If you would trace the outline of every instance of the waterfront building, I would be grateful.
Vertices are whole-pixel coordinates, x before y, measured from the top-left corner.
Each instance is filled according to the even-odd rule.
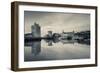
[[[48,36],[51,37],[52,37],[52,31],[48,31]]]
[[[39,25],[40,24],[34,23],[35,24],[31,26],[32,33],[32,37],[35,38],[40,38],[41,36],[41,29]]]
[[[72,40],[74,37],[74,31],[70,32],[64,32],[64,30],[61,34],[61,39],[68,39]]]

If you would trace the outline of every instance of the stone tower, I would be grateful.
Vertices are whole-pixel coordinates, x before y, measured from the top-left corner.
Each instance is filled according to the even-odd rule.
[[[39,25],[39,23],[38,25],[35,21],[34,25],[31,26],[32,33],[32,37],[35,38],[40,38],[41,36],[41,29]]]

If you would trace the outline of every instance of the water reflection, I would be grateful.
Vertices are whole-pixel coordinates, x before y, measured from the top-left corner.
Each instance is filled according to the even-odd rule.
[[[50,39],[52,40],[45,39],[46,43],[48,43],[48,46],[52,46],[54,44],[52,43],[57,43],[61,42],[63,44],[67,44],[71,43],[72,44],[77,43],[81,44],[90,45],[90,40],[85,40],[87,41],[81,40],[69,40],[57,39]]]
[[[33,61],[48,60],[53,60],[68,59],[77,59],[86,58],[90,58],[90,47],[89,40],[87,43],[83,41],[73,40],[65,40],[53,39],[49,40],[51,39],[47,40],[49,39],[42,39],[40,40],[28,42],[25,42],[25,50],[24,57],[24,61]],[[59,56],[55,56],[58,54],[59,54]],[[60,51],[61,50],[63,51]]]
[[[31,42],[27,42],[26,41],[25,46],[28,46],[32,48],[31,51],[31,52],[34,56],[38,55],[41,51],[41,41],[35,41]]]

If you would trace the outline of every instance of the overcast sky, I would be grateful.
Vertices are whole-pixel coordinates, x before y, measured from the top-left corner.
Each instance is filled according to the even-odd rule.
[[[81,14],[77,13],[79,14],[73,13],[64,13],[50,12],[43,12],[29,11],[24,11],[24,16],[25,20],[24,18],[25,28],[25,33],[27,33],[31,32],[31,25],[34,25],[34,22],[38,23],[41,27],[41,34],[43,35],[47,34],[47,31],[52,30],[54,34],[55,33],[60,33],[64,30],[66,32],[70,32],[74,30],[75,31],[81,31],[90,30],[90,14]]]

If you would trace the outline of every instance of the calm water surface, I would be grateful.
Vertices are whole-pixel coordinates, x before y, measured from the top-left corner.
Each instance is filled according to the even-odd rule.
[[[67,59],[65,60],[74,59],[83,59],[90,58],[90,45],[86,44],[82,44],[72,41],[63,40],[59,42],[55,41],[57,42],[52,42],[52,40],[47,41],[43,40],[39,41],[29,42],[25,43],[24,54],[24,61],[36,61],[51,60],[60,60]]]

